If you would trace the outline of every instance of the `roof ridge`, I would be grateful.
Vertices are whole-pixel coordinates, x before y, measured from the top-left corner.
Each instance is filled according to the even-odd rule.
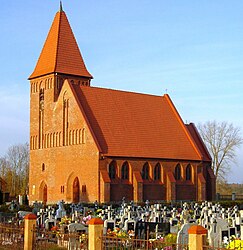
[[[54,72],[56,72],[57,68],[58,51],[58,45],[60,41],[60,29],[61,21],[62,13],[64,13],[64,11],[62,9],[61,0],[60,2],[60,9],[59,14],[60,12],[59,17],[58,29],[58,33],[57,38],[58,36],[56,47],[56,51],[55,55],[56,53],[55,59],[55,63]]]
[[[171,100],[168,94],[165,94],[164,96],[168,103],[175,115],[177,119],[184,131],[192,146],[196,152],[198,156],[202,159],[202,156],[200,150],[198,149],[196,144],[190,134],[186,127],[186,126],[179,114]]]
[[[96,86],[89,86],[89,88],[93,88],[112,91],[121,92],[133,94],[139,95],[143,95],[155,97],[160,97],[164,98],[164,95],[159,96],[161,95],[159,95],[144,93],[132,91],[126,90],[115,89],[102,87]],[[82,88],[85,87],[87,86],[82,86]]]

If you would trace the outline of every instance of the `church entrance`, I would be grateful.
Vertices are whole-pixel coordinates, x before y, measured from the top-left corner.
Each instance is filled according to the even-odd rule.
[[[45,184],[43,188],[43,203],[46,204],[47,202],[47,185]]]
[[[73,203],[79,203],[80,199],[80,186],[79,181],[77,176],[74,180],[73,185]]]

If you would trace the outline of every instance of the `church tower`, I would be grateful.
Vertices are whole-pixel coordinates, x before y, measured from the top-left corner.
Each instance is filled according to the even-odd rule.
[[[90,86],[91,79],[93,78],[86,68],[85,64],[79,49],[66,15],[60,4],[60,10],[57,12],[49,32],[42,50],[35,68],[33,72],[29,77],[31,88],[30,86],[31,96],[31,112],[30,116],[31,122],[31,139],[34,141],[30,144],[35,148],[43,148],[44,139],[43,137],[44,131],[45,109],[51,107],[46,107],[46,105],[52,105],[51,103],[56,101],[58,97],[64,81],[66,79],[71,80],[71,83],[79,85]],[[36,130],[38,127],[38,133]]]
[[[71,177],[66,181],[66,176],[61,176],[62,172],[66,171],[71,168],[66,161],[70,160],[72,153],[75,149],[79,152],[81,147],[85,145],[86,126],[84,121],[80,117],[80,111],[77,111],[77,105],[74,97],[70,95],[72,86],[77,87],[89,88],[92,76],[88,71],[86,67],[68,20],[66,15],[61,6],[60,9],[56,14],[43,47],[33,73],[29,76],[30,84],[30,172],[29,185],[30,201],[39,200],[45,202],[55,198],[59,200],[79,200],[79,192],[75,195],[75,187],[79,187],[80,178],[74,181],[75,177]],[[72,118],[71,113],[75,113],[75,118]],[[74,148],[71,152],[72,144]],[[68,194],[67,189],[70,189]],[[55,172],[56,177],[53,176]],[[58,196],[56,193],[58,189]]]

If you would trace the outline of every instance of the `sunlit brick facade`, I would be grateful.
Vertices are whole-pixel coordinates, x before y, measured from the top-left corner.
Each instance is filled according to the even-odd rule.
[[[156,96],[106,89],[91,87],[92,76],[87,70],[65,13],[61,9],[56,15],[34,71],[29,78],[30,82],[30,171],[29,194],[30,202],[41,201],[48,203],[55,203],[61,200],[68,202],[102,202],[119,201],[124,197],[128,200],[140,201],[149,200],[213,200],[215,193],[215,178],[211,169],[211,159],[194,125],[188,125],[184,124],[168,95]]]

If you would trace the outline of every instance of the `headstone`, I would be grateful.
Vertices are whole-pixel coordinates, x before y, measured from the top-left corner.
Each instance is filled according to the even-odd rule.
[[[64,207],[64,201],[60,201],[59,200],[58,205],[59,206],[56,212],[55,219],[57,220],[61,220],[62,217],[66,216],[66,211]]]
[[[197,224],[193,223],[185,223],[187,224],[183,224],[180,230],[177,235],[177,244],[180,245],[188,245],[188,229],[192,226]]]

